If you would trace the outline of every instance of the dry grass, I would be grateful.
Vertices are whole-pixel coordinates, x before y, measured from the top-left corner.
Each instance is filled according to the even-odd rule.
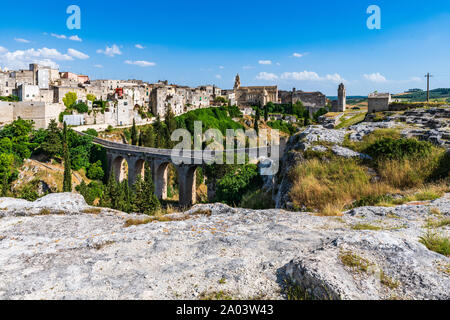
[[[382,270],[381,269],[380,276],[380,280],[381,284],[387,287],[392,290],[398,288],[400,284],[400,282],[391,278],[385,274],[386,273]]]
[[[218,291],[216,292],[204,292],[199,295],[199,300],[206,300],[204,301],[213,300],[225,301],[228,300],[233,300],[233,298],[229,293],[222,291]]]
[[[383,181],[395,188],[404,189],[422,187],[437,168],[438,167],[439,159],[442,155],[442,152],[436,152],[429,157],[416,159],[390,160],[382,160],[377,166],[379,175]]]
[[[211,210],[199,210],[189,215],[185,215],[176,217],[171,217],[166,215],[160,214],[158,214],[152,217],[148,217],[143,219],[128,219],[125,223],[125,227],[135,226],[147,224],[154,222],[167,222],[184,221],[192,218],[196,216],[211,216],[212,213]]]
[[[420,238],[420,242],[426,246],[429,250],[436,252],[445,256],[450,257],[450,240],[449,238],[430,231],[428,231],[424,236]]]
[[[372,264],[366,259],[359,256],[349,251],[341,252],[341,253],[339,257],[340,261],[346,266],[350,268],[354,271],[361,272],[368,272],[369,268]]]
[[[102,209],[98,208],[89,208],[82,211],[82,213],[88,214],[92,214],[97,215],[101,213],[102,211]]]
[[[322,215],[339,215],[345,207],[349,206],[356,200],[366,196],[375,194],[379,195],[387,193],[392,189],[385,184],[375,183],[371,183],[371,177],[367,172],[367,168],[359,164],[356,160],[339,158],[335,158],[327,162],[323,162],[317,159],[311,159],[296,166],[290,173],[290,178],[293,183],[290,195],[295,205],[299,207],[304,206],[312,210],[316,210],[322,213]]]
[[[382,228],[378,226],[376,226],[369,224],[363,223],[359,223],[357,224],[352,226],[352,229],[355,230],[366,230],[377,231],[382,230]]]
[[[428,219],[427,222],[426,226],[427,228],[431,228],[433,229],[445,227],[450,225],[450,218],[448,217],[444,217],[446,218],[436,219]]]

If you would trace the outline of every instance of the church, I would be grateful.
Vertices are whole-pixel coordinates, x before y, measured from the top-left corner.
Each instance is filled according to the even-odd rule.
[[[236,102],[238,106],[265,106],[269,102],[278,103],[278,86],[259,86],[241,87],[240,77],[238,73],[235,80],[234,90]]]

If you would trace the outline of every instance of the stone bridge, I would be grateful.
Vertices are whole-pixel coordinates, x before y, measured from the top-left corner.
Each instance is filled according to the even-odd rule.
[[[173,162],[171,149],[160,149],[134,146],[120,143],[113,142],[97,138],[93,138],[93,143],[103,146],[107,150],[108,172],[108,176],[113,172],[118,181],[122,181],[127,178],[130,186],[134,185],[138,176],[144,177],[144,166],[146,162],[150,165],[154,183],[156,196],[161,200],[167,199],[168,175],[169,164],[173,164],[177,172],[179,187],[179,204],[182,206],[189,206],[196,203],[196,172],[197,168],[202,166],[214,159],[214,155],[206,157],[200,152],[191,151],[190,155],[181,157],[183,164],[176,164]],[[251,149],[236,149],[234,152],[241,150],[245,150],[246,154],[252,153],[252,157],[269,156],[271,151],[271,147],[262,147]],[[125,161],[128,165],[128,177],[126,177],[122,168]],[[86,135],[79,132],[77,132],[82,135]]]

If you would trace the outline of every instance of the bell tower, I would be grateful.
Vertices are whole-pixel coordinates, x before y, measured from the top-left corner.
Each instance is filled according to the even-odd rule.
[[[338,112],[344,112],[346,109],[346,91],[345,87],[343,83],[342,82],[339,86],[338,91]]]
[[[239,74],[237,74],[235,80],[234,88],[235,90],[240,88],[241,85],[240,78]]]

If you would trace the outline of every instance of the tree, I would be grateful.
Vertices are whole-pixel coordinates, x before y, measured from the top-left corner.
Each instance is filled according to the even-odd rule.
[[[170,136],[177,128],[177,123],[175,119],[175,114],[174,114],[170,105],[169,104],[166,111],[165,120],[166,121],[164,121],[168,130],[169,135],[168,139],[170,140]]]
[[[96,100],[96,96],[92,94],[87,94],[86,99],[89,101],[94,102]]]
[[[264,121],[267,122],[269,118],[269,108],[268,104],[266,104],[264,110]]]
[[[159,201],[155,194],[153,179],[151,172],[150,166],[146,162],[144,172],[144,177],[143,181],[139,176],[134,186],[134,190],[135,194],[134,203],[135,209],[144,214],[151,215],[155,213],[161,206]]]
[[[141,132],[141,146],[148,147],[152,148],[156,146],[156,137],[154,129],[152,126],[149,126]]]
[[[65,123],[64,122],[63,137],[63,147],[64,169],[63,190],[63,192],[72,192],[72,184],[70,154],[68,144],[67,124]]]
[[[102,163],[99,159],[97,162],[90,165],[88,170],[87,173],[87,177],[92,180],[102,180],[104,177],[104,172],[102,167]]]
[[[306,126],[310,125],[310,115],[309,110],[305,109],[304,116],[303,114],[304,122],[304,126]]]
[[[135,119],[133,117],[133,125],[131,131],[131,144],[135,146],[138,145],[139,139],[139,134],[136,125]]]
[[[260,108],[258,107],[256,108],[255,119],[257,121],[259,121],[261,117]]]
[[[110,208],[114,208],[115,203],[115,199],[119,198],[118,197],[118,185],[114,172],[111,172],[102,197],[100,202],[101,206]]]
[[[303,118],[306,110],[301,101],[299,99],[292,107],[292,111],[293,115],[295,115],[299,118]]]
[[[75,109],[79,113],[81,114],[86,113],[89,111],[89,107],[83,102],[79,102],[81,103],[73,104],[71,108]]]
[[[253,164],[248,165],[240,166],[229,172],[222,178],[219,181],[217,185],[216,201],[220,202],[224,202],[230,205],[238,205],[246,192],[250,189],[256,189],[260,187],[262,183],[261,177],[259,175],[258,171],[257,166]]]
[[[56,122],[53,118],[50,122],[50,123],[46,132],[47,133],[45,141],[41,144],[41,148],[43,152],[47,154],[50,158],[56,158],[57,155],[60,155],[62,148],[62,143],[61,138],[60,131]]]
[[[161,121],[159,115],[158,115],[154,124],[153,125],[155,136],[156,137],[155,142],[155,147],[158,148],[164,148],[166,145],[165,127]]]
[[[77,101],[77,94],[74,92],[69,92],[67,93],[66,94],[64,98],[63,96],[63,102],[66,107],[67,108],[69,109],[73,107]]]

